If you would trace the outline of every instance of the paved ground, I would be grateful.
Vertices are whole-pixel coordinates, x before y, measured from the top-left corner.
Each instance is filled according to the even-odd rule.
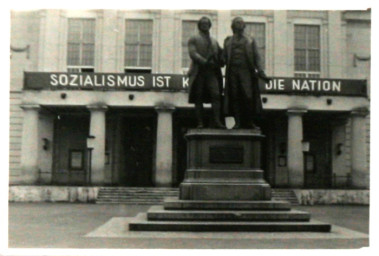
[[[304,236],[301,241],[290,233],[284,233],[275,235],[250,233],[196,233],[192,232],[177,234],[148,233],[140,232],[131,234],[121,238],[99,237],[89,237],[88,234],[97,230],[112,220],[125,219],[124,217],[134,217],[137,213],[145,211],[151,206],[123,205],[113,205],[46,203],[9,203],[9,248],[16,248],[204,248],[304,248],[357,248],[368,245],[368,238],[362,239],[362,234],[351,231],[350,234],[358,234],[359,239],[331,239],[327,236],[318,235]],[[363,233],[368,234],[369,207],[363,206],[300,206],[294,208],[310,212],[314,219]]]

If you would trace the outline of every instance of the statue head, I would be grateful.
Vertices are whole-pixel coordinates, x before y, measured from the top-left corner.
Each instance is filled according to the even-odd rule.
[[[233,33],[242,32],[243,32],[246,26],[245,22],[244,21],[241,17],[236,17],[232,20],[232,24],[231,26]]]
[[[208,29],[210,29],[212,25],[211,20],[207,17],[203,16],[198,22],[198,28],[199,30],[205,32],[210,30]]]

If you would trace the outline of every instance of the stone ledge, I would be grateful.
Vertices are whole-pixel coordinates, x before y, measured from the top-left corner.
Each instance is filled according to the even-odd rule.
[[[29,186],[9,185],[9,202],[71,202],[92,203],[96,200],[100,187],[61,186],[37,186],[31,185]],[[358,190],[312,189],[293,189],[296,195],[300,205],[341,205],[345,204],[364,205],[369,205],[369,198],[370,190]]]
[[[369,197],[369,190],[347,190],[337,189],[339,190],[333,189],[292,189],[295,193],[300,205],[339,205],[344,204],[365,205],[369,205],[370,202]]]
[[[99,191],[100,187],[91,187],[69,186],[18,186],[9,186],[9,202],[73,202],[90,203],[95,202]]]

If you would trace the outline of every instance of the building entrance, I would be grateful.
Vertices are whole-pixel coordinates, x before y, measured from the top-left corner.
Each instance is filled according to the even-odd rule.
[[[153,186],[152,176],[153,168],[153,159],[155,144],[156,129],[154,119],[152,115],[146,115],[142,114],[142,115],[125,116],[121,118],[120,123],[121,128],[120,131],[120,142],[119,161],[120,165],[118,179],[118,184],[122,186],[145,187]]]
[[[331,154],[331,130],[330,119],[324,115],[324,116],[309,115],[304,117],[304,141],[309,142],[309,151],[304,153],[304,187],[309,188],[327,188],[331,187],[332,179]]]
[[[55,120],[54,143],[54,151],[52,184],[73,185],[84,185],[88,184],[88,169],[87,158],[86,141],[89,131],[89,114],[63,114],[58,114]]]

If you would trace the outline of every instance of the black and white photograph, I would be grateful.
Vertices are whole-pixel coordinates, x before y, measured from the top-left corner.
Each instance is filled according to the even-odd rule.
[[[375,244],[372,235],[375,231],[372,223],[374,198],[371,189],[378,184],[375,174],[375,134],[372,81],[377,81],[372,63],[372,35],[373,1],[363,1],[357,6],[313,5],[309,8],[292,4],[263,5],[253,2],[221,8],[216,0],[203,6],[199,3],[181,8],[174,5],[144,5],[133,8],[124,3],[118,6],[92,5],[52,8],[48,5],[12,6],[4,12],[8,15],[5,45],[9,85],[3,88],[6,125],[4,140],[8,146],[2,155],[7,162],[2,188],[5,195],[6,223],[3,255],[61,255],[68,249],[85,249],[70,255],[93,255],[86,249],[110,249],[105,253],[112,255],[112,249],[168,249],[183,249],[229,249],[250,249],[244,253],[261,253],[253,249],[306,249],[348,249],[347,253],[370,253]]]

